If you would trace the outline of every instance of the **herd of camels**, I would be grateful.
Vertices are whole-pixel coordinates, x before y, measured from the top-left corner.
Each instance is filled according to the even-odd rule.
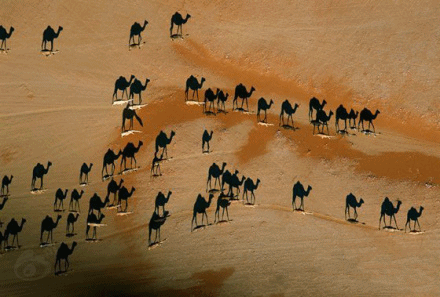
[[[206,185],[207,199],[199,193],[195,200],[191,225],[191,230],[209,225],[207,211],[218,192],[214,222],[230,222],[228,209],[233,201],[241,200],[247,205],[255,205],[255,192],[263,182],[258,179],[254,181],[251,177],[239,176],[239,170],[228,171],[226,162],[220,166],[214,163],[209,167]],[[105,216],[101,209],[115,207],[122,213],[127,213],[128,201],[136,190],[133,186],[129,191],[123,179],[115,180],[116,162],[121,158],[119,175],[137,170],[136,155],[144,144],[140,139],[137,144],[130,142],[117,152],[109,149],[104,153],[101,175],[103,181],[109,180],[104,200],[96,192],[90,197],[86,221],[86,240],[97,240],[97,227],[101,226]],[[130,121],[128,129],[133,129],[134,118],[143,127],[143,121],[133,108],[134,95],[138,95],[138,105],[142,105],[142,94],[150,81],[147,77],[144,83],[131,74],[129,81],[121,75],[115,82],[112,103],[124,100],[124,93],[128,103],[123,111],[121,132],[126,132],[125,120]],[[379,114],[379,110],[373,113],[365,107],[360,113],[351,109],[349,113],[342,103],[335,111],[335,127],[337,133],[347,133],[347,119],[350,128],[355,129],[358,116],[357,130],[362,125],[362,132],[376,132],[373,122]],[[169,201],[172,191],[165,194],[159,191],[155,199],[154,210],[149,222],[149,246],[160,243],[160,228],[171,214],[164,207]],[[176,134],[174,130],[168,134],[161,130],[155,140],[155,150],[151,165],[151,177],[161,176],[160,163],[168,158],[167,146],[171,143]],[[328,123],[333,115],[333,111],[326,112],[324,108],[327,103],[314,97],[309,100],[309,121],[320,133],[324,133],[324,127],[329,134]],[[6,226],[4,233],[0,232],[0,250],[9,250],[20,247],[18,235],[23,229],[26,219],[22,218],[20,223],[12,218]],[[80,200],[86,192],[73,189],[70,193],[69,213],[66,220],[66,237],[76,237],[75,224],[80,216]],[[214,91],[209,87],[205,92],[203,110],[207,114],[215,114],[215,100],[218,113],[226,113],[225,103],[230,95],[219,88]],[[53,243],[53,231],[64,217],[60,213],[54,218],[46,214],[41,223],[40,236],[40,245],[44,247]],[[393,220],[398,230],[395,214],[399,211],[402,202],[398,200],[395,206],[387,196],[380,207],[379,230],[383,221],[385,227],[390,228]],[[240,83],[236,86],[231,110],[249,111],[248,100],[256,90],[253,86],[249,89]],[[74,240],[70,247],[62,241],[56,254],[55,273],[66,272],[69,266],[68,258],[73,252],[78,243]],[[44,192],[43,181],[52,164],[49,160],[46,165],[37,163],[32,171],[31,190],[35,195]],[[292,186],[292,211],[304,211],[304,198],[309,196],[313,188],[309,184],[306,189],[299,180]],[[287,99],[282,103],[278,125],[294,129],[293,116],[299,107],[298,103],[292,104]],[[363,199],[358,199],[351,193],[346,196],[345,211],[345,219],[356,223],[358,216],[357,209],[365,203]],[[199,102],[199,92],[206,80],[203,76],[200,80],[192,75],[186,80],[185,93],[185,101],[189,100],[189,90],[193,91],[191,101],[196,96]],[[188,13],[185,18],[177,11],[171,18],[170,37],[183,37],[182,26],[191,17]],[[52,51],[54,39],[58,38],[64,27],[58,27],[57,32],[49,26],[44,30],[41,47],[42,51]],[[129,46],[141,45],[142,39],[141,34],[149,23],[146,19],[142,25],[136,22],[130,27]],[[267,112],[274,104],[273,100],[268,101],[262,97],[257,102],[257,121],[267,123]],[[420,229],[419,219],[423,210],[423,206],[418,210],[412,207],[408,210],[405,228],[409,225],[410,231],[416,231],[416,223]],[[69,190],[59,188],[55,193],[53,209],[56,213],[65,211],[63,201],[67,199]],[[9,187],[14,177],[5,175],[2,181],[0,210],[4,208],[10,196]],[[83,163],[80,167],[79,186],[88,186],[89,177],[93,164]],[[202,153],[209,153],[213,131],[205,130],[202,135]],[[0,25],[1,50],[7,51],[6,40],[10,38],[14,30],[13,26],[8,31]],[[197,215],[202,215],[202,225],[197,224]],[[344,121],[344,130],[339,127],[339,120]],[[364,129],[364,121],[369,123],[368,130]],[[64,260],[64,271],[61,270],[61,260]],[[177,25],[177,33],[173,34],[173,27]],[[386,216],[390,217],[389,226],[385,220]],[[354,218],[349,214],[353,208]],[[88,232],[93,228],[92,237]],[[118,91],[123,93],[118,99]],[[41,186],[36,186],[38,178]],[[413,220],[415,228],[410,228]],[[226,211],[227,221],[223,220]],[[46,48],[50,41],[50,50]],[[238,108],[238,99],[242,100]],[[223,215],[220,221],[220,209]],[[155,239],[151,240],[155,230]],[[298,208],[296,199],[300,200]],[[113,196],[112,204],[109,196]],[[264,118],[260,119],[263,111]],[[372,125],[373,131],[369,130]]]

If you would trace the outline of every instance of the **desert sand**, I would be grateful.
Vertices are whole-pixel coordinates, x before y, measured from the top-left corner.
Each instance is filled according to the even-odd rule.
[[[0,124],[0,175],[14,175],[9,198],[0,214],[0,221],[27,220],[19,237],[21,248],[0,254],[0,294],[4,296],[122,296],[270,296],[317,295],[350,296],[401,295],[436,296],[440,295],[438,242],[440,238],[439,172],[440,162],[439,102],[440,88],[439,30],[440,7],[436,1],[232,1],[60,1],[2,1],[0,25],[16,29],[8,42],[9,54],[0,53]],[[95,192],[104,200],[108,183],[101,180],[102,157],[108,148],[120,150],[129,142],[137,144],[140,139],[144,143],[137,156],[139,170],[114,177],[137,189],[129,200],[128,215],[118,216],[115,209],[103,209],[105,226],[98,228],[98,242],[85,242],[85,230],[89,199]],[[229,208],[230,223],[214,224],[216,197],[207,211],[210,225],[191,232],[192,209],[198,193],[207,197],[206,182],[209,165],[227,163],[227,169],[261,182],[256,192],[256,206],[250,207],[234,201]],[[335,135],[334,116],[329,123],[330,138],[314,137],[308,119],[308,101],[313,96],[327,101],[326,110],[335,110],[340,104],[360,111],[364,107],[381,112],[375,121],[376,135],[368,135],[352,130],[348,136]],[[136,133],[121,138],[121,116],[124,105],[111,105],[115,79],[122,75],[128,78],[132,74],[142,81],[151,80],[143,96],[144,108],[137,110],[144,127],[135,124]],[[85,191],[74,237],[65,237],[67,211],[61,213],[62,219],[53,233],[55,246],[39,247],[40,223],[46,215],[57,217],[52,207],[57,188],[69,189],[67,208],[73,188]],[[220,88],[228,92],[227,114],[205,115],[201,106],[184,104],[185,81],[191,75],[207,79],[199,94],[202,99],[206,88]],[[396,217],[399,228],[404,228],[408,208],[424,206],[420,233],[379,230],[380,205],[386,196],[395,203],[398,198],[403,203]],[[161,229],[162,244],[148,249],[148,226],[157,192],[174,192],[166,206],[171,215]],[[161,163],[162,177],[150,177],[155,137],[161,131],[177,133],[167,150],[170,159]],[[250,115],[232,111],[231,97],[238,82],[256,89],[249,101]],[[72,255],[67,273],[54,275],[55,254],[61,241],[70,244],[74,241],[79,242]],[[54,163],[44,181],[45,192],[36,195],[29,192],[33,165]],[[305,213],[291,211],[292,187],[297,180],[314,188],[305,200]],[[285,99],[300,105],[294,117],[296,131],[284,129],[278,126],[280,106]],[[48,26],[65,28],[54,42],[55,55],[47,57],[40,54],[42,32]],[[344,218],[345,196],[351,192],[366,202],[358,210],[359,224],[348,223]],[[192,16],[183,27],[183,39],[169,39],[170,18],[177,11]],[[149,21],[142,35],[145,45],[129,50],[128,43],[130,25]],[[268,126],[256,124],[256,104],[260,96],[275,102],[268,114]],[[86,187],[78,185],[79,169],[83,162],[94,164]],[[202,154],[201,139],[204,129],[214,131],[210,154]]]

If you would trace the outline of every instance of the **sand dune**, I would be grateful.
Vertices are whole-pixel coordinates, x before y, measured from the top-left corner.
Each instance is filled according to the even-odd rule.
[[[438,254],[436,249],[439,237],[438,169],[440,165],[438,121],[439,106],[438,7],[436,1],[310,1],[247,2],[195,1],[190,3],[178,1],[79,1],[75,3],[63,1],[4,1],[1,25],[16,28],[8,43],[9,52],[0,56],[1,109],[0,114],[0,174],[14,174],[10,197],[0,215],[1,221],[7,223],[11,218],[27,220],[19,236],[21,248],[0,254],[0,290],[5,296],[44,295],[133,295],[188,296],[247,295],[262,296],[321,295],[438,295]],[[256,192],[256,206],[246,208],[239,200],[229,207],[230,223],[214,224],[216,197],[208,209],[209,226],[190,232],[193,205],[199,192],[207,198],[206,181],[209,165],[227,163],[227,169],[261,182]],[[85,242],[85,231],[89,199],[96,193],[104,200],[108,183],[101,180],[102,157],[109,147],[117,151],[130,142],[137,144],[140,139],[144,143],[136,157],[139,169],[121,174],[118,159],[115,179],[124,178],[124,186],[137,188],[130,200],[126,215],[117,215],[117,209],[103,209],[105,226],[97,228],[98,242]],[[312,136],[313,127],[308,123],[308,100],[314,96],[328,101],[327,110],[335,110],[342,102],[347,108],[381,110],[375,122],[376,135],[365,135],[356,131],[347,136],[336,135],[333,117],[329,125],[331,138]],[[121,136],[122,105],[111,105],[114,82],[121,75],[128,78],[132,74],[142,81],[149,77],[150,82],[142,97],[144,106],[136,110],[143,122],[143,128],[135,122],[135,132]],[[57,188],[70,189],[63,205],[67,208],[73,188],[84,191],[74,237],[65,237],[67,210],[53,234],[55,245],[39,248],[40,224],[46,214],[56,218],[53,204]],[[207,78],[199,96],[208,88],[221,88],[229,93],[225,113],[206,116],[200,104],[184,104],[185,79],[191,75]],[[408,208],[423,205],[425,210],[420,220],[423,233],[413,236],[409,233],[378,230],[381,203],[385,196],[404,202],[396,216],[399,228],[404,228]],[[171,213],[161,230],[162,244],[148,250],[148,226],[157,192],[174,192],[165,208]],[[150,177],[155,137],[162,130],[169,135],[171,129],[177,133],[168,149],[169,160],[161,162],[162,177]],[[55,277],[53,267],[59,243],[78,241],[67,273]],[[257,89],[249,101],[249,114],[231,111],[234,88],[239,82]],[[57,54],[47,57],[40,54],[42,32],[48,26],[65,28],[54,44]],[[291,211],[292,187],[297,180],[314,188],[305,199],[305,214]],[[296,131],[278,126],[280,105],[285,99],[301,104],[294,116]],[[191,14],[182,39],[169,39],[169,19],[175,11]],[[39,162],[43,164],[54,163],[44,179],[44,192],[30,194],[32,168]],[[358,209],[359,223],[349,223],[344,219],[345,196],[351,192],[366,202]],[[129,49],[128,42],[130,25],[149,21],[144,33],[142,47]],[[256,123],[256,102],[261,96],[276,103],[268,112],[268,126]],[[80,187],[78,179],[82,162],[94,164],[87,186]],[[204,129],[214,131],[210,154],[202,154],[201,139]]]

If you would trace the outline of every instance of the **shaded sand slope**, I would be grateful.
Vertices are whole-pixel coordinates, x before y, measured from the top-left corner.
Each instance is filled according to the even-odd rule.
[[[325,295],[438,295],[438,244],[440,228],[436,213],[440,212],[438,196],[438,107],[438,6],[435,1],[415,2],[314,1],[307,4],[289,1],[234,2],[202,1],[187,2],[163,1],[108,1],[104,2],[30,1],[25,4],[6,0],[2,5],[2,25],[16,29],[8,43],[9,55],[0,54],[1,111],[0,174],[13,174],[12,195],[0,215],[3,222],[24,217],[28,220],[20,237],[21,249],[0,255],[0,289],[6,295],[133,295],[252,295],[256,296]],[[129,201],[130,215],[117,216],[114,209],[104,209],[106,226],[98,228],[98,243],[86,243],[84,239],[89,198],[96,192],[104,199],[107,183],[100,180],[102,157],[107,148],[119,149],[130,141],[137,144],[139,139],[145,142],[137,157],[139,170],[122,176],[127,187],[135,186],[137,191]],[[235,201],[228,210],[232,221],[190,232],[193,204],[199,192],[205,195],[208,168],[213,163],[227,162],[227,169],[261,181],[254,209]],[[200,98],[207,87],[222,87],[232,95],[234,86],[240,82],[258,89],[249,101],[252,112],[260,96],[275,100],[275,108],[268,113],[269,128],[256,124],[256,116],[231,112],[231,102],[227,103],[228,114],[205,117],[201,107],[184,105],[184,80],[191,74],[207,79]],[[326,99],[332,111],[340,104],[359,109],[365,106],[382,111],[376,121],[377,137],[360,134],[326,139],[312,135],[312,128],[308,123],[308,99],[313,96]],[[121,138],[120,130],[122,106],[110,106],[114,82],[121,74],[128,78],[132,73],[142,81],[152,80],[142,98],[148,105],[139,111],[144,124],[139,133]],[[85,190],[75,237],[65,238],[66,211],[53,234],[56,246],[39,248],[40,221],[48,214],[54,217],[53,204],[55,191],[58,187]],[[378,230],[380,204],[385,196],[404,201],[396,217],[400,228],[404,227],[406,212],[411,206],[423,205],[426,209],[420,221],[424,233],[416,235]],[[162,228],[163,244],[148,251],[148,226],[157,192],[174,191],[166,208],[172,214]],[[163,177],[150,178],[150,166],[154,151],[154,139],[160,130],[177,132],[168,150],[171,159],[161,164]],[[64,276],[54,277],[53,270],[56,248],[61,241],[70,243],[74,240],[79,243],[70,260],[72,269]],[[38,161],[45,164],[49,160],[54,164],[45,178],[46,191],[38,196],[29,193],[32,168]],[[301,105],[295,117],[296,131],[280,129],[277,125],[280,105],[286,98]],[[48,25],[64,28],[54,47],[59,53],[47,58],[39,53],[42,31]],[[298,179],[314,188],[305,201],[306,214],[291,211],[292,186]],[[176,10],[193,15],[184,28],[185,39],[169,39],[169,18]],[[350,191],[366,202],[358,211],[360,224],[349,224],[344,219],[345,197]],[[135,20],[141,24],[145,18],[150,22],[143,33],[144,46],[128,51],[129,28]],[[79,168],[83,162],[94,163],[87,188],[78,186]],[[204,128],[215,131],[210,155],[201,154],[201,136]],[[209,223],[214,221],[216,197],[208,210]],[[333,118],[329,129],[334,136]]]

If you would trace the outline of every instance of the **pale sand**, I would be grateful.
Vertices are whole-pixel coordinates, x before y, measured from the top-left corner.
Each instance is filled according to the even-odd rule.
[[[79,295],[83,296],[152,295],[170,296],[221,295],[288,296],[295,295],[439,295],[439,258],[437,250],[440,231],[438,194],[440,155],[438,148],[439,77],[438,26],[439,7],[436,1],[349,1],[316,1],[305,4],[298,1],[235,1],[231,3],[212,1],[179,2],[165,1],[86,1],[76,4],[63,1],[28,1],[26,5],[10,1],[2,4],[2,26],[16,28],[8,42],[9,54],[1,55],[0,174],[14,174],[10,197],[0,215],[1,221],[26,218],[27,222],[19,236],[22,249],[0,254],[0,292],[6,296],[23,295]],[[235,202],[229,208],[231,222],[190,231],[193,204],[198,193],[205,194],[208,167],[213,163],[228,162],[227,169],[261,181],[254,208]],[[145,143],[137,157],[139,170],[122,175],[128,188],[137,187],[127,209],[133,214],[117,216],[116,209],[104,209],[106,226],[97,228],[99,242],[85,242],[86,214],[90,197],[96,192],[104,199],[108,182],[100,182],[102,158],[107,148],[118,149],[130,141],[136,144],[140,139]],[[353,130],[354,135],[325,138],[312,135],[312,126],[308,124],[308,99],[313,96],[326,100],[333,111],[342,103],[348,108],[379,108],[381,113],[375,121],[377,136],[367,136]],[[143,82],[147,77],[151,80],[143,97],[144,108],[137,110],[145,127],[134,126],[140,132],[121,137],[121,106],[111,106],[114,81],[121,75],[128,77],[133,73]],[[53,235],[56,246],[39,248],[40,223],[46,215],[57,216],[53,211],[54,194],[59,187],[70,189],[64,205],[67,210],[72,188],[84,189],[79,220],[75,226],[76,237],[65,238],[66,211]],[[226,106],[228,113],[205,117],[200,106],[186,105],[184,101],[184,81],[191,74],[207,79],[199,95],[202,100],[205,88],[222,88],[230,93]],[[426,209],[420,220],[424,233],[414,236],[400,232],[378,231],[380,204],[385,196],[404,201],[396,218],[400,228],[404,227],[407,209],[422,204]],[[262,96],[276,102],[268,114],[269,126],[257,125],[255,114],[247,115],[230,111],[234,86],[240,82],[257,89],[249,101],[249,110],[255,113],[257,99]],[[166,208],[171,214],[161,231],[163,243],[148,250],[148,226],[157,192],[174,191]],[[160,130],[177,132],[167,152],[171,159],[161,163],[162,177],[150,179],[150,168],[154,150],[154,139]],[[74,241],[79,243],[70,260],[70,269],[66,275],[53,276],[53,266],[58,243]],[[48,58],[39,54],[42,31],[48,25],[65,27],[54,46],[60,52]],[[53,164],[44,181],[47,191],[34,195],[29,193],[32,168],[38,161],[45,164],[50,160]],[[294,118],[297,131],[286,130],[278,126],[280,104],[286,99],[301,104]],[[291,211],[292,185],[298,180],[314,188],[305,201],[306,215]],[[185,39],[169,39],[169,19],[176,10],[193,15],[184,27]],[[345,197],[350,191],[366,202],[358,211],[360,224],[352,224],[344,220]],[[142,22],[145,18],[150,21],[142,35],[146,43],[139,49],[128,50],[128,33],[133,21]],[[78,185],[79,169],[83,162],[94,163],[87,187]],[[214,131],[210,154],[202,154],[201,138],[204,128]],[[208,210],[209,222],[213,224],[216,198]],[[334,136],[334,118],[328,126]],[[22,278],[41,278],[27,282]]]

